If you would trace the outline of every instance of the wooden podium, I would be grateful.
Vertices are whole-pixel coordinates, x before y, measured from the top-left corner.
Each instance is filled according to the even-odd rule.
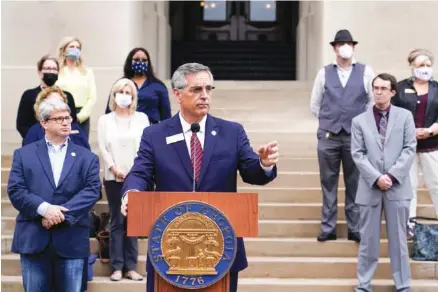
[[[225,193],[203,192],[130,192],[128,204],[127,232],[128,236],[149,236],[152,227],[161,213],[176,204],[186,201],[197,201],[205,203],[217,208],[227,217],[231,224],[237,237],[258,237],[258,195],[255,193]],[[180,292],[194,289],[183,289],[172,285],[166,281],[155,271],[155,292]],[[211,286],[196,290],[204,292],[229,292],[229,271],[223,278]]]

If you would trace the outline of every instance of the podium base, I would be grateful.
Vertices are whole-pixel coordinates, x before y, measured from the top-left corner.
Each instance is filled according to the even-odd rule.
[[[185,289],[179,288],[170,284],[167,282],[162,278],[160,276],[156,271],[154,279],[155,285],[154,292],[180,292],[193,290],[198,292],[229,292],[230,284],[230,277],[229,272],[220,280],[211,286],[205,288],[199,289]]]

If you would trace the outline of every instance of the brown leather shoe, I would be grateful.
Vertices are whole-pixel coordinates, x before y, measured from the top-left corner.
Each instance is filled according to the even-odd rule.
[[[111,281],[120,281],[122,278],[122,271],[118,270],[114,271],[110,277]]]
[[[133,270],[131,271],[126,272],[124,276],[126,277],[124,278],[130,279],[136,281],[141,281],[143,280],[143,276],[136,272],[136,271]]]

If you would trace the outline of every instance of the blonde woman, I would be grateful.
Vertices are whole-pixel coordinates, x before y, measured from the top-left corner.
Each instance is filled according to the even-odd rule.
[[[71,93],[73,96],[77,110],[77,118],[80,125],[86,134],[87,138],[89,137],[90,125],[90,116],[96,101],[96,89],[94,73],[90,68],[86,68],[81,54],[82,48],[82,43],[77,37],[65,37],[60,43],[58,48],[59,72],[58,80],[56,85]]]
[[[410,214],[409,218],[416,217],[417,201],[418,174],[420,170],[423,172],[424,183],[429,191],[435,210],[436,215],[438,219],[438,82],[433,79],[433,71],[432,67],[434,60],[432,53],[425,49],[416,49],[411,52],[408,57],[408,62],[412,71],[413,76],[399,82],[396,95],[393,100],[394,105],[407,109],[413,114],[416,128],[417,146],[417,153],[414,162],[410,171],[410,178],[412,185],[414,196],[411,202]],[[410,223],[408,225],[409,236],[412,237],[414,233],[414,224]]]
[[[110,258],[113,271],[110,280],[117,281],[121,280],[123,271],[125,277],[134,280],[141,280],[144,278],[135,271],[138,254],[138,243],[136,237],[127,237],[124,222],[125,219],[120,212],[121,206],[121,190],[124,179],[132,166],[139,147],[143,129],[149,125],[149,118],[143,113],[136,111],[137,103],[138,99],[135,84],[129,79],[124,78],[117,81],[113,86],[110,94],[109,107],[111,112],[99,118],[97,131],[98,135],[98,143],[101,154],[104,161],[104,185],[108,201],[111,219],[110,226]]]

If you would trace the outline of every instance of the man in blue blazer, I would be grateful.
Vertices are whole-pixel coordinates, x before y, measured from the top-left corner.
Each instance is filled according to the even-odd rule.
[[[126,177],[122,191],[123,196],[121,211],[126,216],[128,198],[127,191],[190,191],[195,190],[201,192],[237,192],[237,170],[245,183],[264,185],[275,179],[277,173],[276,164],[279,156],[277,142],[272,142],[259,148],[258,155],[253,151],[242,125],[214,117],[208,114],[213,90],[213,77],[208,67],[195,63],[189,63],[181,66],[176,70],[172,78],[173,92],[180,107],[180,112],[170,119],[145,129],[142,138],[138,155],[131,170]],[[248,264],[242,237],[238,239],[238,246],[235,260],[230,270],[230,292],[237,291],[237,284],[238,272],[246,268]],[[148,258],[147,265],[147,292],[154,292],[154,270]]]
[[[41,124],[45,131],[44,139],[25,146],[15,151],[7,189],[10,200],[19,213],[17,217],[12,246],[12,252],[20,254],[23,282],[25,292],[81,292],[84,264],[84,260],[89,254],[89,224],[88,213],[98,199],[101,185],[99,175],[99,161],[97,156],[81,146],[75,145],[68,139],[71,129],[70,107],[62,101],[45,101],[40,105],[39,114]]]

